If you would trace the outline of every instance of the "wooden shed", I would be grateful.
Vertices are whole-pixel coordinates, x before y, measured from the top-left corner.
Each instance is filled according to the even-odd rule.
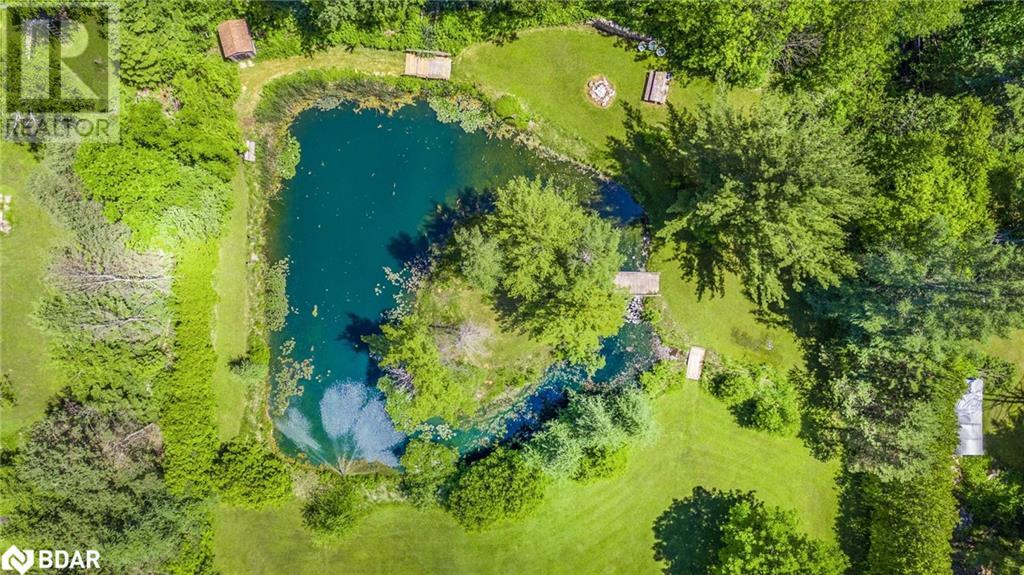
[[[642,99],[647,102],[658,104],[665,104],[667,99],[669,83],[669,76],[667,72],[661,71],[649,71],[646,80]]]
[[[449,80],[451,74],[451,59],[450,54],[443,52],[408,50],[405,56],[405,75],[431,79]]]
[[[239,61],[255,57],[256,49],[245,20],[237,19],[222,22],[217,28],[223,57],[233,61]]]
[[[615,286],[629,291],[632,296],[651,296],[660,294],[660,272],[641,272],[619,271],[614,279]]]

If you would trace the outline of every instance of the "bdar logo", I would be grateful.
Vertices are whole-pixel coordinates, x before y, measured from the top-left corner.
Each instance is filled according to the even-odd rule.
[[[23,575],[32,567],[34,561],[33,550],[22,550],[13,545],[5,551],[0,559],[0,566],[5,571],[15,570],[19,573]]]

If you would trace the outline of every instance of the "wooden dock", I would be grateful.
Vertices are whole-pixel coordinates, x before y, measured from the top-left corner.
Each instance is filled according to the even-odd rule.
[[[430,79],[449,80],[451,75],[452,63],[450,55],[444,52],[433,52],[408,50],[405,55],[405,64],[404,75]]]

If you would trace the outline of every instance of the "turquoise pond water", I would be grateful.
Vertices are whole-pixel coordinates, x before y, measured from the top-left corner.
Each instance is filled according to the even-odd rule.
[[[594,194],[597,210],[624,223],[639,218],[643,213],[621,187],[595,182],[569,167],[541,159],[520,146],[438,122],[428,106],[421,104],[405,107],[390,116],[372,111],[355,112],[349,107],[326,111],[313,109],[300,114],[290,129],[301,144],[301,158],[296,177],[281,191],[270,220],[271,257],[290,259],[287,291],[291,310],[283,330],[270,338],[275,352],[287,341],[294,340],[294,359],[312,358],[314,376],[275,423],[279,444],[291,455],[303,454],[318,463],[335,464],[339,458],[360,458],[395,465],[405,437],[393,429],[375,384],[378,374],[359,337],[374,332],[382,314],[394,305],[397,288],[388,281],[385,268],[398,271],[451,229],[451,206],[498,186],[515,176],[543,176],[560,184],[581,186]],[[532,393],[500,414],[453,431],[446,439],[466,452],[533,422],[568,387],[578,386],[586,379],[579,369],[563,366],[550,370]],[[606,367],[593,380],[608,381],[629,377],[649,364],[650,334],[647,326],[628,324],[618,336],[605,342]]]

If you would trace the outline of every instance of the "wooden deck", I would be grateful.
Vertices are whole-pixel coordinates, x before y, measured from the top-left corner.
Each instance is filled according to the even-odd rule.
[[[452,60],[449,54],[441,52],[431,52],[407,51],[405,57],[405,64],[404,75],[430,79],[435,79],[448,80],[451,75]]]
[[[660,294],[660,272],[639,272],[619,271],[614,280],[615,286],[628,290],[634,296],[651,296]]]

